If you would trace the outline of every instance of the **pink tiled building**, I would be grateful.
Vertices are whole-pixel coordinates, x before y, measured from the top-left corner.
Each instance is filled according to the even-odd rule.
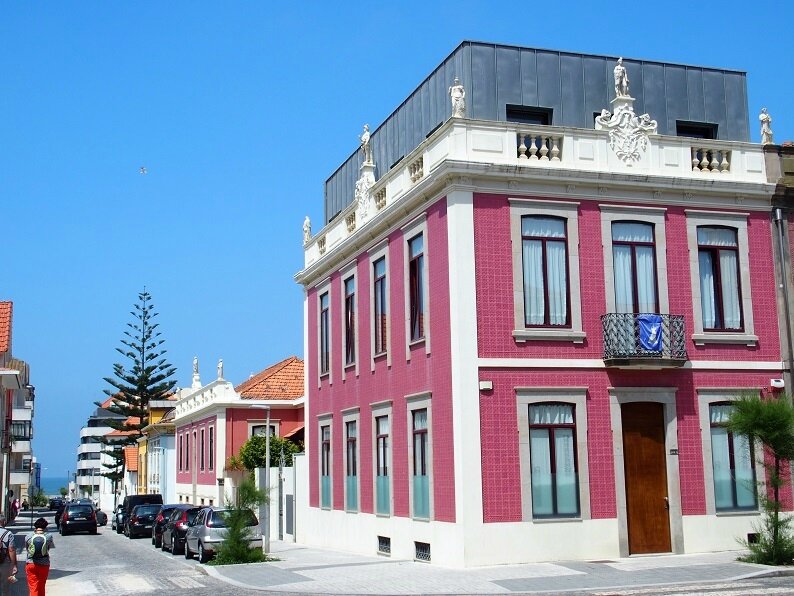
[[[303,541],[368,553],[395,554],[455,567],[572,558],[593,559],[662,552],[684,553],[737,548],[759,517],[756,481],[765,474],[749,442],[724,428],[731,401],[746,391],[767,393],[783,377],[771,216],[772,184],[767,183],[762,147],[749,142],[745,73],[626,60],[631,89],[613,58],[463,42],[326,182],[324,227],[313,235],[305,228],[305,267],[296,277],[305,288],[308,488]]]

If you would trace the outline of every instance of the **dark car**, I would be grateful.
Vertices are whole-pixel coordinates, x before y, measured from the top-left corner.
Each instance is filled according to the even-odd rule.
[[[54,498],[50,498],[48,508],[51,511],[56,511],[64,502],[62,498],[56,498],[58,497]]]
[[[111,517],[111,529],[117,531],[118,534],[122,532],[123,505],[119,504],[114,512]]]
[[[106,526],[108,522],[108,517],[106,513],[99,508],[95,508],[96,519],[99,526]]]
[[[152,543],[156,548],[160,548],[162,544],[162,532],[172,512],[177,508],[184,507],[188,508],[192,505],[182,504],[163,504],[160,508],[155,518],[152,530]]]
[[[121,516],[117,524],[117,532],[120,533],[124,532],[126,535],[126,525],[132,511],[135,506],[143,504],[153,504],[162,505],[163,501],[161,494],[143,494],[141,495],[129,495],[125,497],[121,506],[122,510]]]
[[[155,518],[161,506],[160,504],[142,504],[133,508],[131,513],[125,524],[124,531],[125,535],[131,539],[141,536],[151,536]]]
[[[60,521],[63,513],[67,505],[67,503],[63,499],[56,509],[56,513],[55,514],[54,519],[56,526],[56,528],[60,528]]]
[[[70,533],[75,532],[86,531],[92,534],[97,534],[97,523],[95,510],[92,505],[77,503],[69,503],[65,507],[60,518],[60,522],[59,527],[61,536],[65,536]]]
[[[161,549],[165,551],[169,551],[173,554],[182,554],[184,551],[185,537],[188,525],[195,519],[196,515],[201,509],[190,504],[182,504],[172,511],[163,528],[161,540]]]

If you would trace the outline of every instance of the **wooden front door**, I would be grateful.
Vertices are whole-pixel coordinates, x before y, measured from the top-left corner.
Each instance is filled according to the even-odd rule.
[[[621,410],[623,435],[623,446],[629,549],[630,554],[671,552],[671,547],[666,466],[664,407],[662,403],[648,402],[622,403]]]

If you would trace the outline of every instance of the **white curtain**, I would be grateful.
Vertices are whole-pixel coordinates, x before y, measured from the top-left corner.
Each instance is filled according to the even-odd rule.
[[[715,503],[717,509],[728,509],[733,508],[732,483],[729,456],[728,435],[727,429],[722,427],[711,427],[712,453],[713,475],[714,481]]]
[[[641,246],[636,248],[637,269],[638,307],[640,313],[656,313],[656,299],[655,268],[653,248]]]
[[[715,496],[715,504],[717,509],[751,508],[756,506],[756,492],[753,455],[750,441],[747,436],[730,434],[726,427],[717,427],[711,426],[712,456]],[[727,405],[714,405],[710,407],[710,424],[726,424],[733,410],[733,406]],[[730,468],[729,447],[733,447],[734,465],[733,473]],[[734,504],[733,491],[735,487],[736,501]]]
[[[632,274],[631,251],[629,247],[625,246],[615,246],[613,249],[613,261],[614,277],[615,299],[616,312],[621,313],[633,313],[633,291]]]
[[[554,433],[557,499],[557,513],[561,515],[574,515],[578,514],[577,478],[574,455],[574,430],[570,428],[557,428]]]
[[[716,309],[713,267],[711,253],[702,251],[699,254],[700,290],[701,288],[701,304],[703,323],[703,327],[707,329],[714,329],[716,322]]]
[[[553,515],[553,507],[551,464],[549,433],[548,429],[530,429],[531,477],[533,516]]]
[[[562,241],[546,241],[546,263],[543,262],[543,242],[537,238],[565,238],[565,220],[547,217],[533,217],[527,216],[522,218],[523,254],[523,268],[525,307],[525,320],[527,325],[543,325],[545,321],[545,305],[544,281],[547,290],[549,303],[549,325],[565,325],[567,317],[567,288],[566,243]]]
[[[738,271],[737,254],[733,251],[720,251],[720,265],[722,297],[724,316],[724,327],[727,329],[739,329],[741,326],[741,318],[739,300]]]
[[[649,246],[636,246],[636,263],[632,262],[631,247],[616,244],[613,248],[613,263],[616,311],[620,313],[634,313],[634,279],[636,275],[638,294],[638,301],[639,312],[656,313],[656,294],[655,263],[653,247]],[[653,243],[653,225],[635,222],[614,222],[612,226],[612,242],[642,242]]]
[[[534,425],[563,424],[574,424],[573,410],[573,406],[564,404],[545,404],[543,405],[533,405],[529,407],[530,419],[530,424]]]

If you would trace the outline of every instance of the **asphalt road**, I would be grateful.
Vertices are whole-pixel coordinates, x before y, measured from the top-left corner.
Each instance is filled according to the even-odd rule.
[[[262,594],[258,591],[246,590],[226,583],[207,575],[195,560],[187,560],[182,556],[175,556],[154,547],[149,538],[129,539],[112,531],[109,525],[101,528],[96,536],[85,533],[62,536],[54,534],[55,548],[51,555],[52,564],[47,587],[48,596],[104,595],[151,594],[183,594],[193,596]],[[54,522],[48,529],[54,529]]]

